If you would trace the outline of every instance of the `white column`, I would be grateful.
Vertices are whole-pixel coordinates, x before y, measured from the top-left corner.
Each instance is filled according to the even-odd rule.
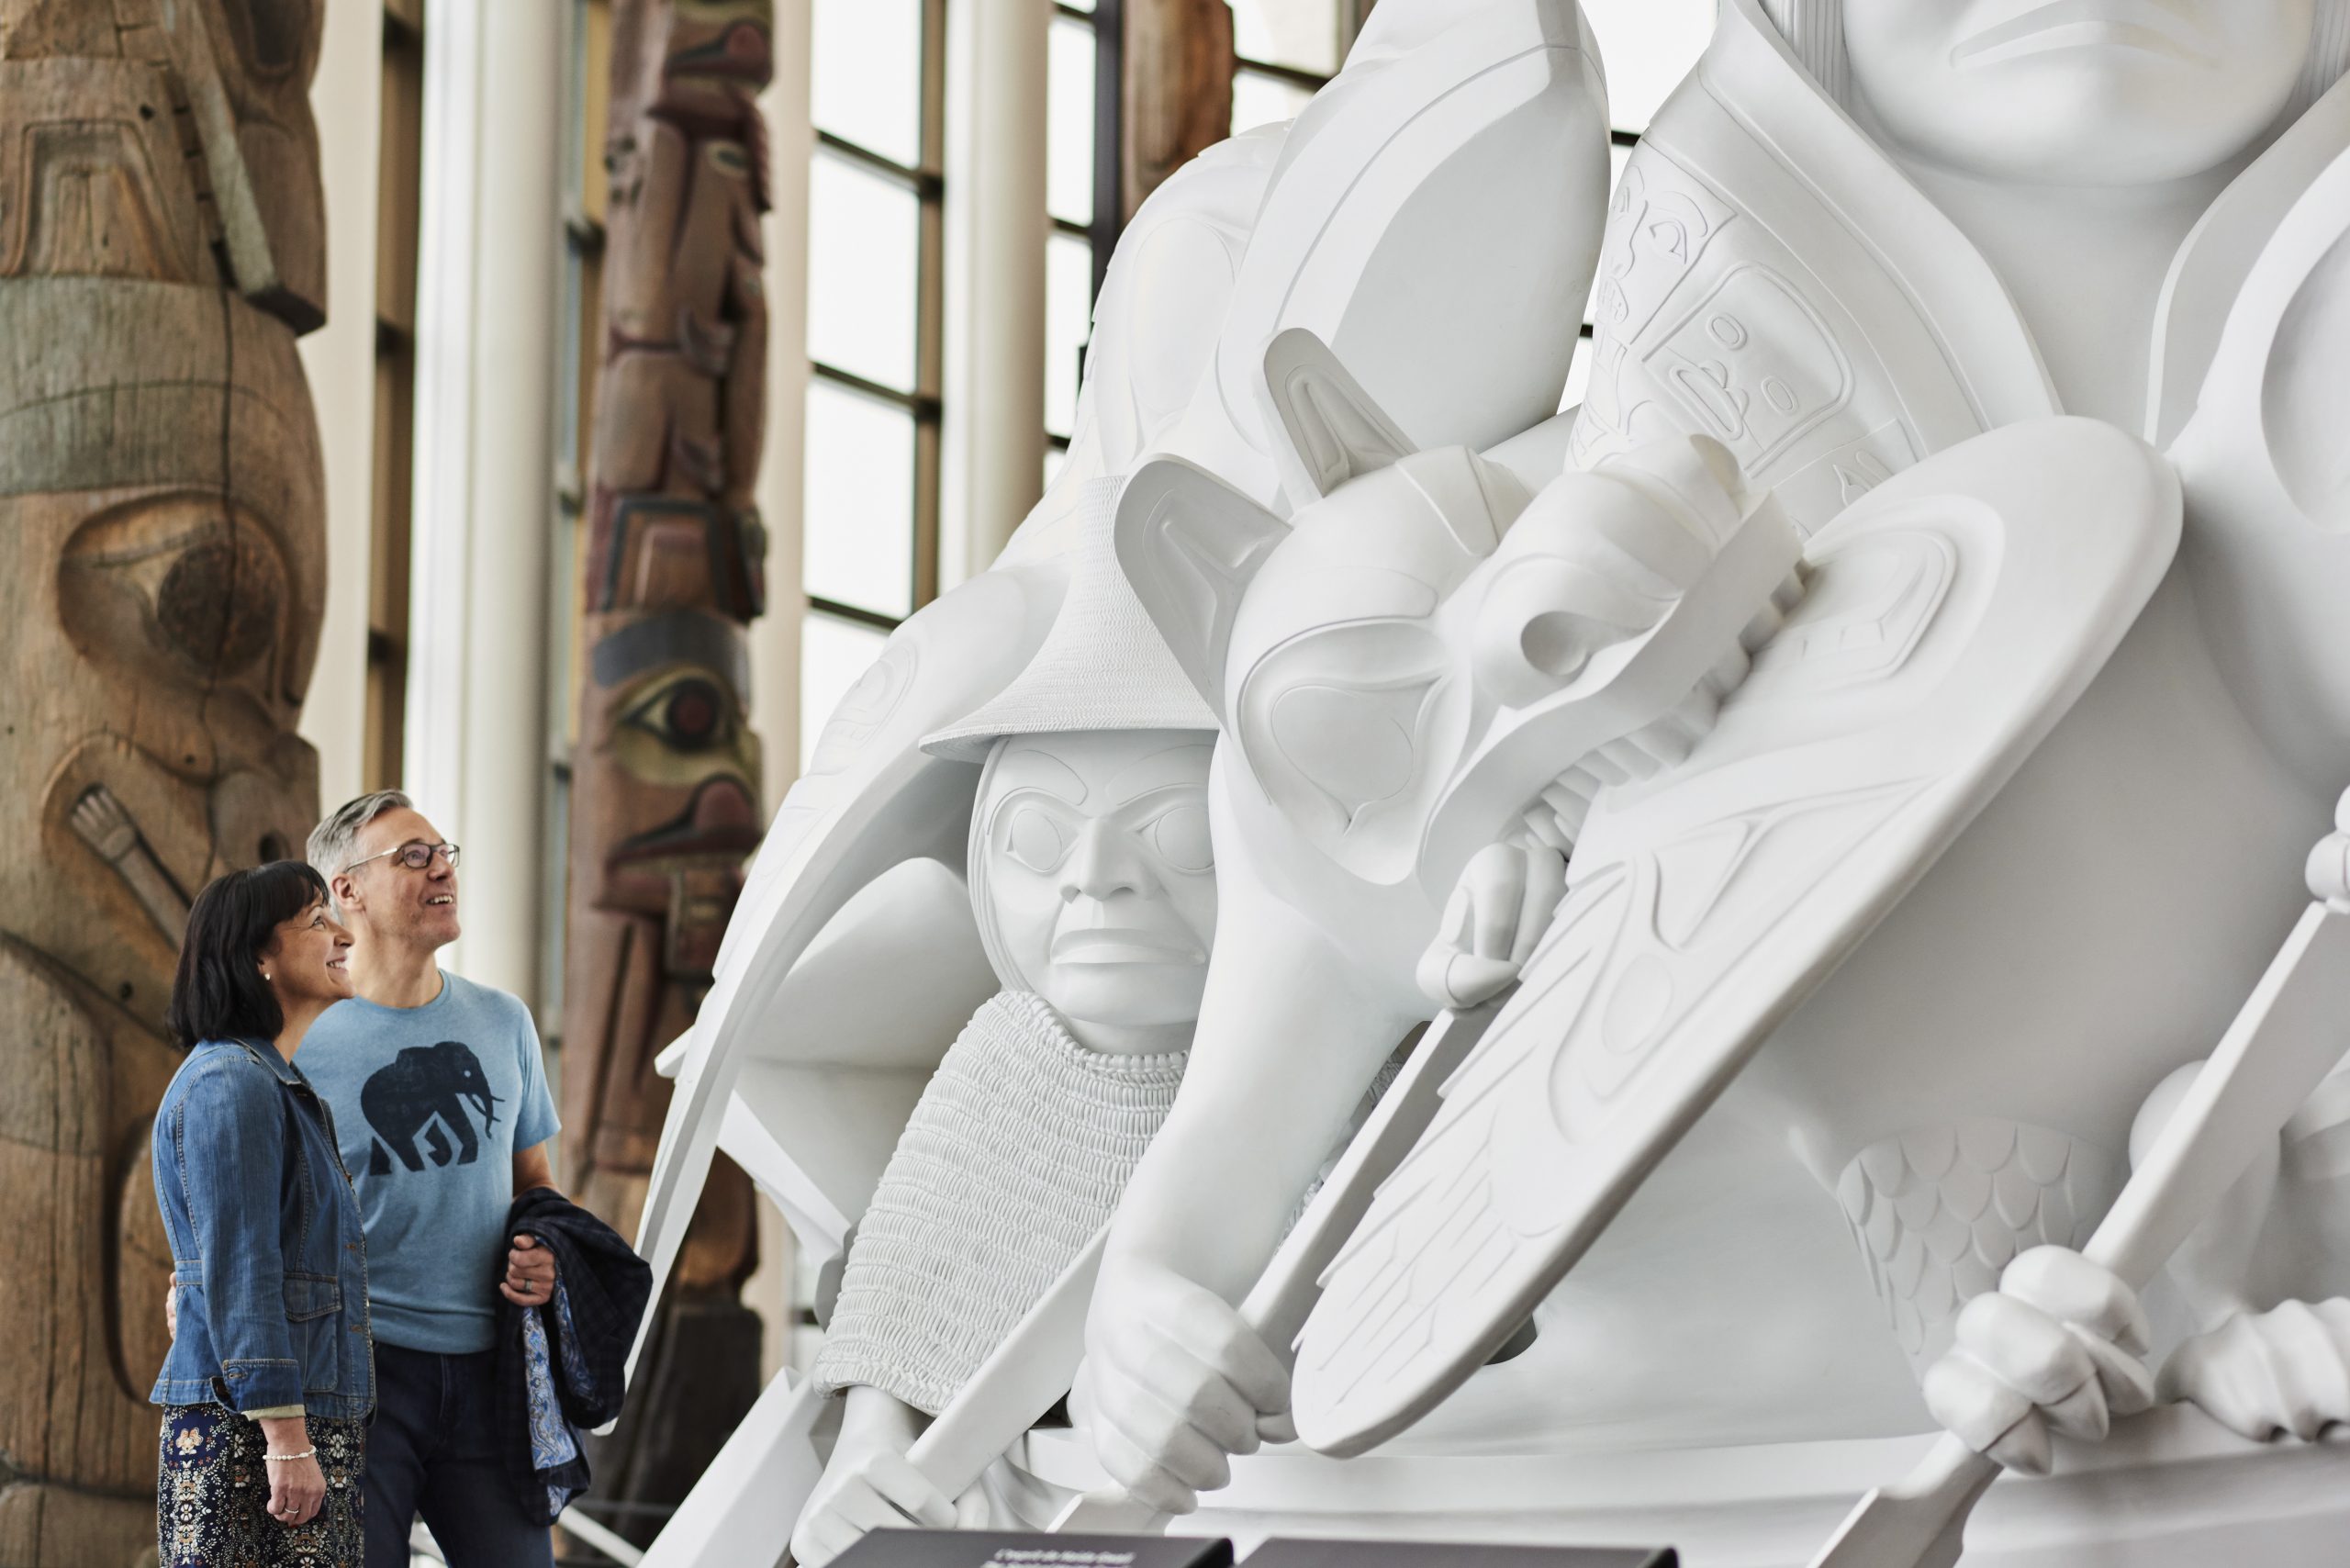
[[[543,909],[543,810],[548,779],[545,666],[548,555],[553,515],[553,384],[560,235],[558,156],[563,38],[559,7],[546,0],[432,0],[428,13],[420,234],[413,543],[405,783],[420,809],[464,849],[464,939],[447,961],[474,979],[535,1001],[541,922],[561,914]]]
[[[327,578],[321,636],[299,729],[319,753],[321,811],[328,811],[359,792],[364,767],[368,602],[375,433],[375,349],[376,339],[376,255],[383,21],[377,5],[329,6],[319,62],[311,91],[326,198],[328,322],[300,341],[300,353],[317,411],[326,471]]]
[[[767,610],[749,632],[753,722],[764,745],[766,809],[771,814],[794,778],[800,749],[800,650],[804,605],[801,577],[806,400],[809,374],[807,324],[810,161],[815,142],[811,118],[811,0],[774,0],[773,79],[761,102],[769,137],[771,211],[765,223],[765,292],[769,313],[765,442],[755,496],[769,538],[766,566]]]
[[[941,586],[950,587],[986,568],[1042,492],[1046,241],[1049,229],[1046,194],[1048,0],[993,0],[990,4],[949,6],[946,162],[946,335],[943,378]]]

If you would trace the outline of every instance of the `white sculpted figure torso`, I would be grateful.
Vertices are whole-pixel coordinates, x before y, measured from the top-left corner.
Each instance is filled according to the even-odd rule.
[[[2342,455],[2350,253],[2350,8],[2334,0],[1725,0],[1714,45],[1633,152],[1604,211],[1583,171],[1603,118],[1588,35],[1566,0],[1388,1],[1350,69],[1290,135],[1243,247],[1213,365],[1174,353],[1195,395],[1116,454],[1118,565],[1224,733],[1205,796],[1217,847],[1217,932],[1181,1093],[1125,1189],[1095,1288],[1075,1439],[1032,1439],[1021,1462],[1062,1485],[1107,1476],[1203,1528],[1346,1529],[1358,1514],[1406,1532],[1681,1541],[1689,1561],[1804,1562],[1857,1492],[1901,1473],[1936,1419],[2027,1470],[2148,1398],[2144,1357],[2194,1335],[2165,1387],[2250,1436],[2350,1419],[2340,1080],[2321,1090],[2146,1302],[2070,1250],[2085,1242],[2308,902],[2302,865],[2350,777],[2350,476]],[[1237,1311],[1396,1040],[1441,1003],[1466,1008],[1522,979],[1332,1269],[1289,1372]],[[2111,1533],[2099,1507],[2133,1508],[2134,1563],[2191,1562],[2193,1531],[2270,1518],[2238,1454],[2175,1417],[2059,1465],[2043,1503],[1986,1507],[1982,1562],[2020,1562]],[[1524,406],[1589,277],[1595,332],[1583,408],[1533,430]],[[1412,111],[1499,61],[1525,69],[1523,98],[1489,92],[1490,134]],[[1479,303],[1437,328],[1413,308],[1411,239],[1434,233],[1420,267]],[[1113,368],[1147,360],[1149,302],[1114,293]],[[1038,579],[1051,514],[964,603]],[[1377,1472],[1257,1446],[1290,1420],[1325,1454],[1388,1443]],[[1515,242],[1527,169],[1542,147],[1572,170]],[[2337,1524],[2259,1538],[2288,1562]],[[1490,327],[1504,296],[1532,330],[1520,342]],[[2340,1467],[2291,1472],[2338,1493]]]
[[[1831,1189],[1863,1252],[1893,1340],[1920,1370],[1948,1346],[1956,1311],[2021,1249],[2083,1240],[2125,1176],[2129,1127],[2145,1091],[2170,1068],[2208,1051],[2300,905],[2299,867],[2349,770],[2288,766],[2350,739],[2314,740],[2307,707],[2262,734],[2236,689],[2306,681],[2332,623],[2261,628],[2266,649],[2206,633],[2192,577],[2239,519],[2205,518],[2189,465],[2188,563],[2156,588],[2174,537],[2157,524],[2105,577],[2136,581],[2108,609],[2102,642],[2072,656],[2071,711],[1930,872],[1770,1043],[1536,1317],[1535,1347],[1478,1378],[1399,1444],[1718,1442],[1900,1431],[1921,1418],[1900,1362],[1854,1341],[1843,1280],[1819,1272],[1818,1227],[1793,1209]],[[1713,437],[1810,531],[1921,459],[1990,427],[2075,408],[2134,431],[2156,378],[2201,375],[2145,347],[2176,258],[2197,222],[2275,133],[2322,41],[2307,7],[2166,7],[2152,21],[2003,6],[1905,6],[1856,5],[1848,69],[1863,125],[1872,94],[1909,112],[1886,130],[1893,162],[1818,97],[1750,8],[1726,6],[1723,40],[1635,153],[1617,192],[1598,281],[1594,381],[1572,447],[1585,465],[1683,431]],[[1417,1155],[1432,1209],[1415,1217],[1410,1165],[1328,1290],[1298,1376],[1343,1406],[1420,1350],[1406,1298],[1437,1341],[1523,1297],[1492,1282],[1494,1248],[1533,1246],[1555,1222],[1528,1191],[1568,1178],[1508,1126],[1550,1095],[1538,1055],[1512,1077],[1490,1041]],[[1246,1126],[1248,1091],[1197,1073],[1119,1226],[1096,1322],[1163,1292],[1158,1268],[1234,1293],[1261,1256],[1181,1256],[1157,1177]],[[1758,663],[1800,691],[1799,653],[1865,624],[1943,592],[1925,554],[1876,542],[1865,567],[1847,528],[1815,540],[1813,599]],[[1626,1033],[1609,1010],[1687,1007],[1621,963],[1583,985],[1596,1050]],[[2178,504],[2155,469],[2116,451],[2103,499],[2124,513],[2134,475],[2150,519]],[[1481,1237],[1459,1185],[1486,1158],[1498,1229]],[[1201,1063],[1224,1063],[1221,953],[1203,1024]],[[2048,497],[2021,496],[2010,528],[2076,526]],[[2343,553],[2309,528],[2298,558],[2342,581]],[[1607,858],[1586,844],[1570,882],[1598,903]],[[1276,1093],[1297,1084],[1296,1069],[1258,1063],[1232,1076]],[[1166,1465],[1140,1479],[1175,1498],[1196,1481]],[[1637,785],[1599,804],[1639,833]],[[1706,879],[1701,834],[1665,878]],[[1770,702],[1758,678],[1728,709],[1732,721]],[[1772,1170],[1790,1152],[1816,1184],[1808,1194]],[[1821,806],[1869,778],[1818,775]],[[1264,801],[1281,810],[1282,784],[1249,757]],[[1849,834],[1871,829],[1865,792],[1844,811]],[[1226,883],[1257,847],[1236,832]],[[1250,945],[1257,986],[1282,967]],[[1324,831],[1292,810],[1292,839]],[[1246,750],[1249,714],[1225,715]]]
[[[876,1500],[951,1521],[950,1500],[910,1494],[901,1458],[925,1417],[938,1415],[1111,1215],[1125,1182],[1175,1097],[1204,978],[1216,907],[1205,798],[1211,737],[1176,730],[1016,735],[992,743],[974,808],[969,878],[983,945],[1008,990],[985,1005],[946,1055],[913,1113],[856,1234],[814,1377],[849,1398],[828,1473],[795,1532],[795,1555],[813,1568],[871,1526]]]

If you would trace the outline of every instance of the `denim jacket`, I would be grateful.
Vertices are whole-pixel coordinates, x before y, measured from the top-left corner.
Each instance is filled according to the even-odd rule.
[[[174,1260],[176,1335],[150,1397],[156,1404],[222,1403],[241,1411],[301,1405],[319,1417],[365,1417],[374,1406],[374,1376],[362,1217],[339,1153],[330,1112],[302,1074],[268,1045],[231,1040],[194,1046],[166,1091],[152,1127],[154,1188]]]

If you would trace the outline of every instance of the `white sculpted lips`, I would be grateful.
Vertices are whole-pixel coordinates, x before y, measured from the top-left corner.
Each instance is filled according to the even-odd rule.
[[[1090,965],[1153,964],[1198,964],[1206,958],[1196,944],[1172,934],[1135,927],[1100,926],[1061,932],[1053,938],[1049,957],[1056,964]]]
[[[1951,63],[1956,69],[1977,69],[2030,56],[2071,49],[2120,48],[2157,54],[2193,65],[2209,66],[2218,63],[2209,50],[2206,29],[2195,22],[2178,0],[2046,0],[2006,19],[1979,28],[1960,40],[1951,51]]]

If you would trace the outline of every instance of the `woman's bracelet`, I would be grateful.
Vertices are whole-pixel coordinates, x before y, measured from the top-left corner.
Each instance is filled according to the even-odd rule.
[[[294,1462],[314,1457],[317,1450],[314,1446],[299,1452],[282,1454],[265,1452],[263,1456],[265,1462]]]

